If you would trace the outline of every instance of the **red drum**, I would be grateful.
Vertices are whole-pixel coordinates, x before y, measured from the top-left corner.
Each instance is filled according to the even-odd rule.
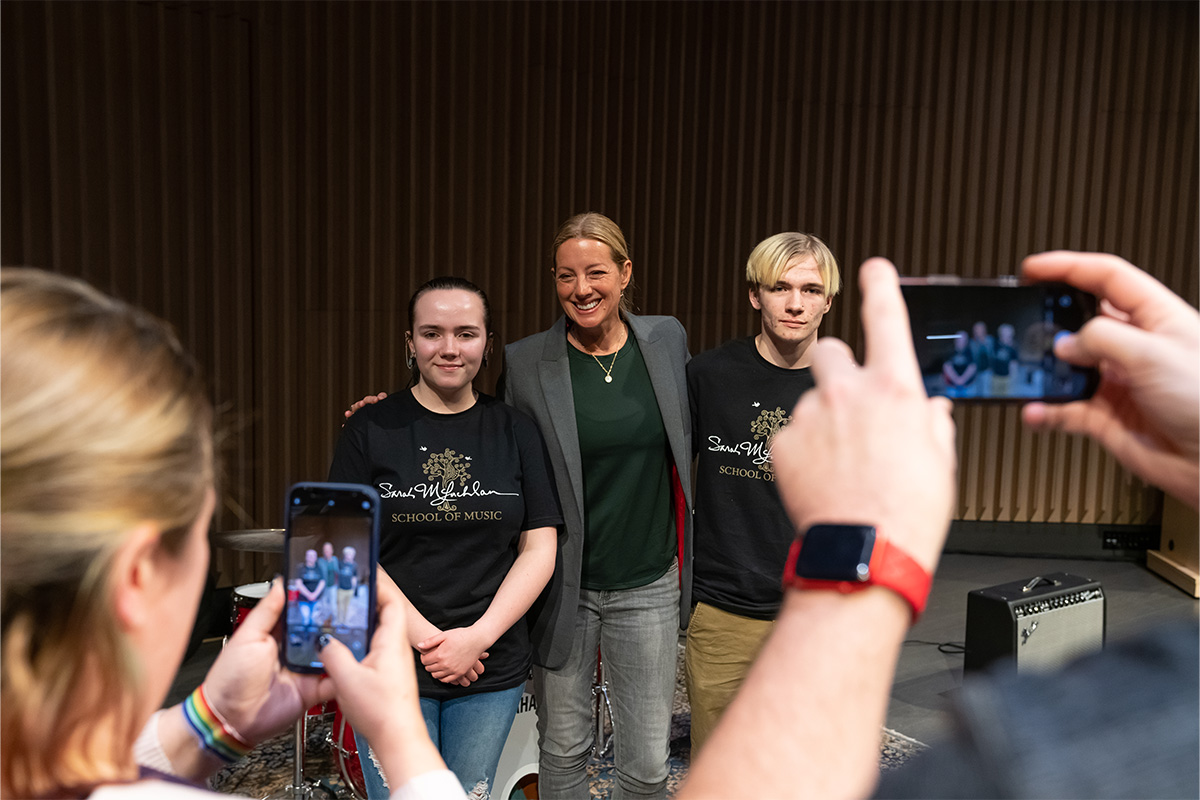
[[[236,631],[250,611],[259,601],[265,597],[271,586],[270,582],[259,582],[242,585],[234,588],[232,592],[232,612],[231,616],[232,630]]]
[[[339,772],[346,785],[358,800],[366,800],[367,794],[360,757],[352,728],[348,721],[344,718],[339,708],[335,710],[330,742],[338,765]]]

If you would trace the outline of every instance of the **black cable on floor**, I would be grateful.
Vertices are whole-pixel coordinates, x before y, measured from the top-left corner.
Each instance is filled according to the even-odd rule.
[[[965,653],[965,643],[961,642],[938,642],[911,639],[903,641],[903,645],[916,644],[934,646],[943,654],[960,655]]]

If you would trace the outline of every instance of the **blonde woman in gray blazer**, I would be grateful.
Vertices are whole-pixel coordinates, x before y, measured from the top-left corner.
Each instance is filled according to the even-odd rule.
[[[505,374],[498,395],[536,420],[547,444],[567,529],[555,575],[541,604],[531,612],[531,623],[547,635],[534,676],[538,699],[540,763],[539,790],[543,799],[588,797],[586,766],[593,740],[591,704],[598,648],[602,653],[613,708],[616,778],[613,798],[665,796],[678,629],[687,625],[691,582],[691,430],[684,369],[689,358],[684,328],[673,316],[634,316],[628,299],[633,267],[621,228],[603,215],[587,212],[563,223],[553,243],[553,277],[564,315],[550,329],[505,347]]]

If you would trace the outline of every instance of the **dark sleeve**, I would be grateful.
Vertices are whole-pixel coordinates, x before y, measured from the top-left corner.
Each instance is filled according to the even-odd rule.
[[[697,398],[698,394],[697,389],[698,379],[695,374],[695,366],[694,362],[689,361],[686,368],[687,378],[687,389],[692,435],[692,455],[695,459],[699,449],[699,440]]]
[[[1189,618],[1075,661],[1059,672],[1026,674],[1000,670],[966,679],[955,706],[954,727],[946,741],[895,772],[883,773],[876,797],[1200,797],[1200,720],[1195,711],[1200,702],[1200,639],[1194,619]]]
[[[514,432],[520,457],[522,474],[522,491],[525,507],[525,517],[521,526],[522,531],[538,528],[560,526],[563,521],[550,462],[542,437],[535,423],[527,415],[513,410]]]
[[[336,445],[333,458],[328,475],[328,481],[335,482],[370,484],[372,475],[363,420],[358,418],[362,411],[350,418],[342,430]]]

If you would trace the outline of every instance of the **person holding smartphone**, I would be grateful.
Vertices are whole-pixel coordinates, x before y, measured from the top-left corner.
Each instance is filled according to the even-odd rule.
[[[884,259],[870,259],[859,271],[867,356],[860,367],[846,344],[829,338],[818,343],[813,364],[817,387],[803,396],[774,448],[779,493],[798,532],[781,615],[751,674],[689,774],[678,797],[862,797],[874,792],[881,797],[1196,797],[1200,791],[1200,724],[1195,713],[1200,700],[1200,639],[1194,615],[1107,647],[1052,674],[993,674],[962,688],[949,738],[895,770],[879,775],[879,739],[900,649],[924,599],[941,553],[955,503],[957,458],[950,400],[925,396],[895,268]],[[1062,404],[1030,403],[1021,410],[1025,424],[1035,429],[1090,435],[1130,471],[1196,509],[1200,502],[1200,313],[1156,280],[1115,255],[1052,251],[1027,258],[1022,266],[1025,279],[1064,282],[1100,296],[1102,313],[1055,343],[1055,356],[1074,366],[1101,368],[1101,383],[1093,397]],[[811,529],[835,529],[846,542],[865,525],[875,529],[867,581],[806,581],[803,572]],[[821,475],[823,492],[810,491],[813,474]],[[825,553],[833,564],[847,564],[831,548]]]
[[[343,428],[329,473],[330,481],[370,484],[381,497],[380,564],[409,599],[409,641],[420,654],[420,704],[430,736],[471,797],[489,795],[502,749],[516,713],[538,641],[523,619],[554,572],[560,514],[551,468],[539,430],[529,416],[474,389],[473,382],[492,349],[490,309],[484,292],[465,279],[446,277],[429,280],[411,297],[406,345],[412,377],[408,391],[398,392],[354,415]],[[369,797],[387,797],[385,779],[369,759],[362,760]],[[367,737],[358,736],[360,752],[367,752]]]
[[[373,651],[360,663],[338,642],[324,649],[329,678],[284,670],[272,632],[285,606],[285,592],[279,579],[237,628],[197,689],[183,703],[159,710],[181,663],[208,572],[210,522],[216,502],[212,407],[198,369],[167,324],[71,278],[31,269],[4,269],[0,271],[0,453],[3,679],[0,683],[0,797],[160,798],[167,800],[214,797],[200,782],[256,745],[288,729],[307,708],[334,697],[352,724],[384,743],[377,755],[406,799],[464,796],[427,735],[419,713],[410,649],[395,645],[406,633],[403,597],[389,584],[379,586],[380,622]]]

